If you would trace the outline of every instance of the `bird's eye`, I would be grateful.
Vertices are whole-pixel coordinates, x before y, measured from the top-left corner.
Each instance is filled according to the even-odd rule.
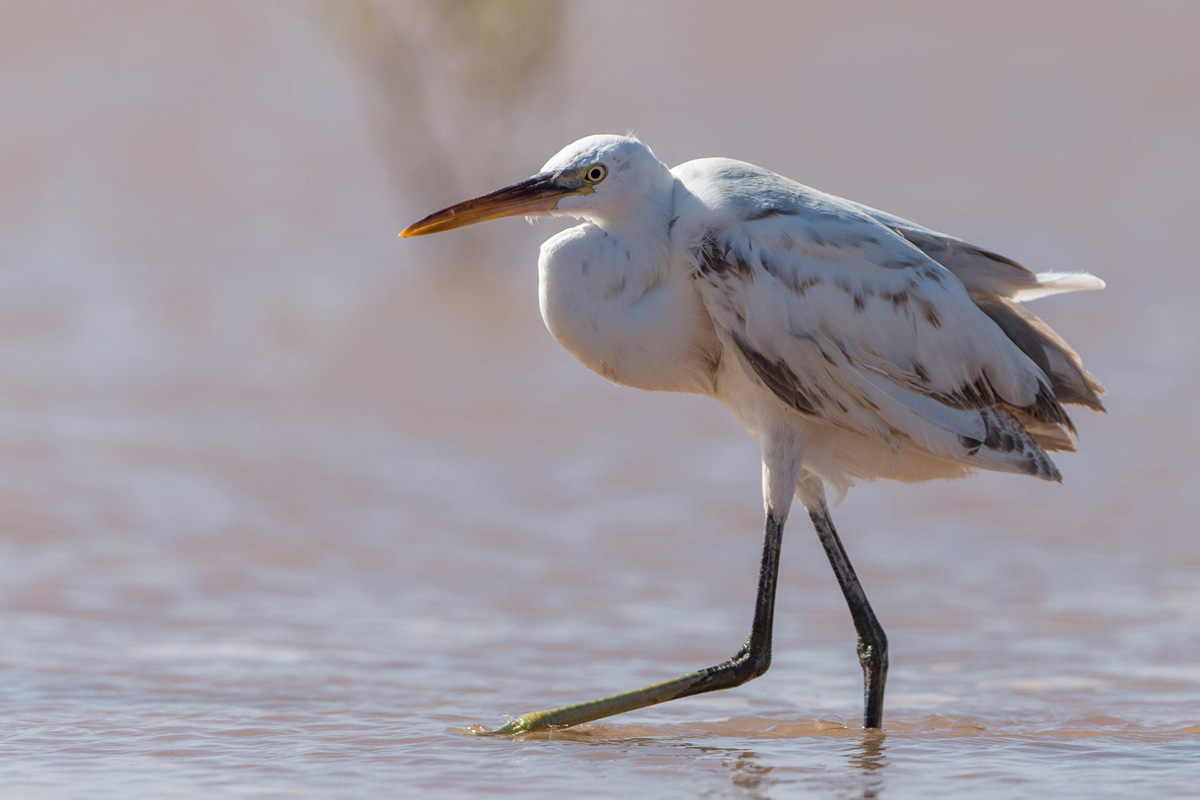
[[[607,176],[607,170],[605,166],[601,164],[595,164],[585,170],[584,175],[584,180],[589,183],[594,184],[601,182]]]

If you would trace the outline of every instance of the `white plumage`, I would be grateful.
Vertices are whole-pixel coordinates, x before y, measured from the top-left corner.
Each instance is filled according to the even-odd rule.
[[[548,329],[579,361],[614,382],[648,390],[702,393],[720,401],[762,446],[768,546],[784,525],[793,493],[805,504],[821,535],[855,617],[866,682],[868,728],[880,725],[887,644],[829,521],[823,485],[843,494],[855,481],[880,477],[908,481],[961,476],[978,467],[1061,480],[1047,452],[1072,448],[1074,429],[1062,406],[1068,402],[1101,410],[1100,387],[1065,341],[1018,303],[1057,292],[1102,288],[1104,283],[1090,274],[1034,273],[1006,258],[874,209],[817,191],[753,165],[723,158],[696,159],[669,170],[641,142],[629,137],[590,136],[563,149],[533,178],[427,217],[404,232],[415,236],[511,214],[574,216],[584,221],[545,242],[539,262],[541,310]],[[736,684],[755,675],[739,661],[770,656],[770,608],[763,609],[764,593],[774,596],[774,569],[765,555],[754,634],[737,657],[704,672],[671,698]],[[503,732],[574,723],[648,703],[644,689],[589,704],[522,717]]]

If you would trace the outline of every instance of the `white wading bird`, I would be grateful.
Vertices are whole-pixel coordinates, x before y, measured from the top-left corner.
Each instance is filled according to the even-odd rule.
[[[489,733],[511,734],[576,724],[686,696],[732,687],[764,674],[770,664],[773,610],[782,533],[794,495],[807,509],[846,598],[855,625],[865,686],[865,728],[881,727],[888,644],[830,519],[824,484],[841,494],[856,481],[884,477],[903,481],[954,478],[982,468],[1062,480],[1046,451],[1073,450],[1074,428],[1062,404],[1078,404],[1102,411],[1101,386],[1062,337],[1018,303],[1048,294],[1104,287],[1090,274],[1034,273],[1004,257],[872,208],[817,191],[748,163],[722,158],[699,159],[668,169],[637,139],[597,134],[568,145],[531,178],[431,215],[402,231],[407,238],[506,216],[570,216],[584,221],[543,243],[539,260],[541,313],[551,334],[584,365],[616,383],[653,391],[695,392],[719,400],[761,445],[766,522],[756,607],[749,639],[728,661],[651,686],[580,704],[526,714]]]

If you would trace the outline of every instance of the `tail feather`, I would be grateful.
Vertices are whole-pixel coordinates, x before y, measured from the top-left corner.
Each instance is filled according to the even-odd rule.
[[[1082,405],[1098,411],[1105,411],[1100,396],[1104,391],[1103,386],[1085,369],[1079,356],[1050,326],[1019,304],[1003,298],[975,299],[977,306],[1000,327],[1010,340],[1028,356],[1049,378],[1052,392],[1060,403]]]
[[[1106,284],[1103,280],[1089,273],[1083,273],[1044,272],[1036,274],[1037,284],[1031,287],[1018,289],[1015,293],[1010,296],[1013,300],[1021,302],[1060,293],[1079,291],[1099,290],[1105,288]]]
[[[1043,448],[1013,414],[1000,406],[979,411],[985,425],[985,434],[983,440],[960,436],[960,442],[972,459],[981,466],[988,469],[1026,474],[1060,483],[1063,477]]]
[[[1005,406],[1005,410],[1032,436],[1035,442],[1048,452],[1076,452],[1076,447],[1072,435],[1060,424],[1046,422],[1035,418],[1018,408]]]

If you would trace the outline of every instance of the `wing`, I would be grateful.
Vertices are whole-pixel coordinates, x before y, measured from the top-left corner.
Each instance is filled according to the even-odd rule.
[[[1059,479],[1044,449],[1069,449],[1073,430],[1046,369],[973,299],[962,281],[909,238],[862,208],[741,162],[709,159],[676,168],[685,195],[677,198],[699,289],[725,347],[739,359],[747,374],[788,407],[810,419],[857,432],[897,450],[916,449],[941,459]],[[1000,261],[1018,279],[1024,267]],[[989,300],[1010,302],[992,293]]]

